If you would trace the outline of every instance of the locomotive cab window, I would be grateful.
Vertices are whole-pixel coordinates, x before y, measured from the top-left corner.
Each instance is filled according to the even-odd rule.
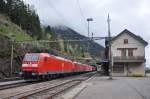
[[[39,59],[39,55],[38,55],[29,54],[25,55],[24,61],[38,61]]]

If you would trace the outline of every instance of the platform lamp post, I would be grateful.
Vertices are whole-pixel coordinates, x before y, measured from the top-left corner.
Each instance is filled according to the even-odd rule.
[[[112,79],[112,59],[111,46],[111,39],[110,26],[110,22],[109,13],[108,15],[107,21],[108,25],[108,39],[109,53],[109,60],[108,58],[109,64],[109,79]]]
[[[12,42],[11,47],[11,54],[10,67],[10,73],[11,77],[13,73],[13,60],[14,54],[13,56],[14,52],[13,53],[14,47],[15,37],[16,36],[12,35],[11,44]]]
[[[88,41],[89,40],[90,34],[90,21],[93,21],[93,18],[87,18],[88,26]],[[89,41],[88,42],[87,52],[89,49]]]
[[[93,21],[93,18],[87,18],[88,26],[88,38],[90,35],[89,36],[90,31],[90,21]]]

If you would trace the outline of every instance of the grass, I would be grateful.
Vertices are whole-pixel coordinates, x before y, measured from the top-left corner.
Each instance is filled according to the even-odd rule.
[[[23,31],[20,27],[13,23],[5,20],[5,21],[0,20],[0,34],[1,34],[8,37],[8,38],[12,39],[12,38],[16,40],[17,41],[34,40],[30,37],[30,36]]]

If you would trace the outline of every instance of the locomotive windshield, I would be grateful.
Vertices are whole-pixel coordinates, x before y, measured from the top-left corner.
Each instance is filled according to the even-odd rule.
[[[25,56],[24,61],[38,61],[39,60],[39,56],[34,54],[28,54],[26,55]]]

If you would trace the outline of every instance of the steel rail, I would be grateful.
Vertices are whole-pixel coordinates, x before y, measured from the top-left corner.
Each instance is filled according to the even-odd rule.
[[[0,86],[0,90],[3,90],[13,88],[22,86],[29,85],[29,83],[21,82],[22,83],[17,83],[5,85],[2,85]]]
[[[72,78],[69,77],[69,80],[65,78],[64,80],[60,79],[62,80],[57,79],[59,80],[54,83],[50,83],[42,87],[36,88],[35,89],[24,92],[13,94],[15,95],[9,95],[2,98],[3,99],[20,99],[24,98],[24,99],[35,96],[39,96],[39,97],[43,94],[40,94],[44,92],[45,94],[46,92],[46,91],[52,94],[47,95],[46,93],[46,98],[47,97],[52,97],[72,87],[89,78],[95,74],[93,73],[91,73],[87,74],[89,73],[82,75]]]
[[[60,84],[53,87],[47,88],[43,90],[41,90],[37,92],[35,92],[29,95],[22,97],[20,97],[25,99],[34,98],[38,98],[38,99],[42,98],[46,99],[47,98],[51,98],[55,95],[61,92],[64,92],[62,91],[69,89],[67,88],[71,88],[71,87],[76,85],[80,83],[80,81],[70,80],[72,81],[70,81],[63,83]]]

